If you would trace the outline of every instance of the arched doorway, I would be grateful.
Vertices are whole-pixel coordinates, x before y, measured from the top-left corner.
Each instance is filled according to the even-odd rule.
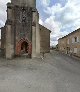
[[[20,56],[23,55],[21,56],[26,55],[30,57],[31,57],[32,51],[32,43],[30,42],[26,39],[22,39],[17,43],[16,44],[16,56]]]
[[[21,54],[28,53],[28,43],[25,41],[24,40],[21,44]]]

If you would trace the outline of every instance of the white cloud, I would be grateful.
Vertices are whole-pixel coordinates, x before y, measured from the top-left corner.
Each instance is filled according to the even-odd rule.
[[[66,35],[71,32],[79,28],[80,26],[80,0],[67,0],[67,4],[66,2],[64,7],[59,3],[56,4],[50,7],[48,5],[45,9],[44,7],[44,12],[48,15],[50,16],[46,19],[45,20],[43,24],[44,25],[49,28],[52,32],[51,36],[51,40],[53,38],[54,40],[54,37],[59,38],[65,35]],[[54,44],[58,42],[55,41],[51,42],[53,41],[50,42]]]
[[[48,6],[50,4],[50,0],[41,0],[42,3],[44,7]]]
[[[57,44],[57,40],[56,39],[57,39],[67,34],[72,31],[74,31],[74,30],[79,28],[80,26],[80,0],[66,0],[66,2],[65,1],[65,0],[62,1],[65,2],[65,5],[63,6],[62,7],[61,3],[56,3],[56,4],[52,6],[48,5],[50,4],[50,0],[40,0],[40,1],[42,4],[44,8],[43,9],[45,14],[49,16],[44,20],[41,19],[40,18],[39,23],[47,27],[48,28],[52,31],[51,36],[51,45],[53,44]],[[3,26],[6,20],[6,6],[7,2],[11,1],[9,0],[1,0],[0,3],[0,27]],[[43,13],[42,15],[44,16]],[[63,0],[59,0],[61,1]],[[53,38],[57,38],[55,39]]]
[[[7,8],[6,4],[8,4],[6,3],[11,1],[9,0],[1,0],[0,3],[0,27],[4,26],[7,16],[6,10]]]
[[[42,19],[39,19],[39,24],[43,25],[43,23]]]

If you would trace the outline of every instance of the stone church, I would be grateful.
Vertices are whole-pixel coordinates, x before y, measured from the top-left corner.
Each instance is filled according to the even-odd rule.
[[[36,0],[11,0],[11,3],[7,3],[7,19],[4,27],[1,28],[1,47],[3,56],[8,59],[11,59],[16,56],[20,56],[25,53],[30,57],[39,57],[40,55],[40,53],[45,53],[50,52],[50,32],[52,32],[43,26],[39,24],[39,14],[36,8]]]

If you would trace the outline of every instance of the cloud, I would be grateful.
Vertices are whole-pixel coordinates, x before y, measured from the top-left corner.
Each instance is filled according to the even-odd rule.
[[[0,21],[0,28],[2,25],[3,27],[5,23],[1,20]]]
[[[58,43],[57,40],[58,39],[61,37],[64,37],[62,36],[66,35],[71,32],[79,28],[80,26],[80,0],[53,0],[55,1],[51,0],[37,0],[37,5],[38,3],[37,7],[39,11],[40,15],[40,18],[39,23],[50,29],[52,31],[51,36],[51,45],[56,45]],[[2,25],[3,27],[6,20],[7,15],[6,12],[6,8],[7,8],[6,6],[7,2],[10,2],[10,0],[1,0],[0,3],[0,28]]]
[[[0,3],[0,27],[4,26],[7,16],[7,11],[6,13],[7,5],[6,7],[7,2],[10,2],[10,0],[1,0]]]
[[[42,19],[39,19],[39,24],[43,25],[43,23]]]
[[[43,25],[44,25],[52,31],[51,35],[51,39],[54,39],[56,36],[56,39],[60,39],[59,38],[64,36],[73,31],[79,28],[80,26],[80,0],[67,0],[65,3],[65,0],[63,0],[65,4],[63,7],[62,4],[60,2],[55,4],[51,6],[45,6],[47,7],[43,9],[44,13],[47,13],[45,14],[49,16],[43,21]],[[57,41],[51,40],[52,45],[53,44],[57,43]]]
[[[43,6],[45,7],[49,5],[50,4],[50,0],[41,0]]]

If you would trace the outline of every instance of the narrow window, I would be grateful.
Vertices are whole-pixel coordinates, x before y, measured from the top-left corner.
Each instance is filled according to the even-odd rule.
[[[75,39],[75,42],[77,42],[77,37],[73,38]]]

